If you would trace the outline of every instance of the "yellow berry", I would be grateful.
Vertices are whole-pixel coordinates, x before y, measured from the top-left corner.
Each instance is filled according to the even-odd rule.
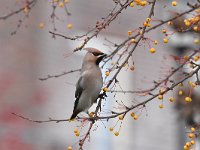
[[[163,109],[161,108],[165,107],[161,104],[159,106],[159,108]]]
[[[191,132],[195,132],[196,129],[193,127],[191,128]]]
[[[75,128],[74,131],[75,134],[79,132],[77,128]]]
[[[132,3],[134,2],[130,3],[130,7],[134,7],[134,3]]]
[[[149,22],[151,21],[151,18],[147,18],[146,21]]]
[[[150,27],[152,25],[149,23],[148,22],[147,27]]]
[[[194,44],[199,44],[199,39],[195,39],[194,42]]]
[[[123,114],[122,116],[121,114],[118,118],[120,119],[118,120],[123,120],[124,118]]]
[[[183,86],[183,83],[179,83],[178,86]]]
[[[177,2],[176,1],[172,1],[172,6],[177,6]]]
[[[112,132],[114,129],[115,128],[111,127],[108,129]]]
[[[196,136],[192,133],[189,133],[188,136],[190,138],[194,138]]]
[[[133,117],[134,120],[137,120],[138,118],[137,114],[136,116],[135,114]]]
[[[59,0],[54,0],[54,2],[59,2]]]
[[[170,102],[174,102],[174,98],[172,97],[170,97],[169,100]]]
[[[168,39],[166,38],[164,38],[163,41],[164,43],[168,43]]]
[[[73,27],[73,26],[70,22],[68,25],[67,23],[67,28],[70,29],[74,28]]]
[[[119,132],[115,131],[117,132],[114,132],[114,135],[117,136],[119,135]]]
[[[131,117],[134,117],[135,115],[135,113],[133,111],[131,114]]]
[[[108,72],[107,70],[105,73],[106,76],[109,76],[110,74],[109,70]]]
[[[189,97],[186,97],[185,100],[187,102],[191,102],[193,100]]]
[[[107,86],[106,88],[105,86],[103,89],[104,92],[107,92],[108,90]]]
[[[200,57],[198,56],[194,56],[193,59],[195,62],[199,60]]]
[[[158,43],[158,41],[155,40],[154,43],[156,46]]]
[[[196,26],[194,26],[193,29],[194,31],[198,31],[198,27]]]
[[[132,35],[132,31],[128,31],[128,36],[131,36]]]
[[[93,117],[95,113],[94,112],[90,112],[89,115],[89,117]]]
[[[64,8],[64,3],[63,2],[59,2],[58,6],[62,8],[63,6]]]
[[[169,25],[172,25],[172,23],[173,22],[169,21],[168,20],[167,25],[171,26]]]
[[[161,100],[163,99],[163,95],[158,95],[158,99]]]
[[[166,33],[168,31],[166,29],[162,29],[162,33]]]
[[[72,150],[72,147],[70,146],[68,146],[68,150]]]
[[[183,95],[183,91],[181,90],[179,90],[178,94],[181,95]]]
[[[77,136],[79,136],[81,134],[78,132],[74,134]]]
[[[185,21],[185,25],[188,26],[192,25],[191,24],[189,21]]]
[[[156,52],[155,48],[150,48],[149,52],[150,50],[150,53],[155,53]]]

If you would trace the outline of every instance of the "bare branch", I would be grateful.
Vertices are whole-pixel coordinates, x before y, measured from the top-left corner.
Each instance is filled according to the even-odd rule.
[[[21,115],[15,113],[11,113],[14,115],[20,118],[31,122],[38,123],[42,123],[53,122],[57,122],[55,123],[70,121],[70,119],[55,119],[49,118],[49,120],[34,120],[27,117],[25,117]]]
[[[23,12],[25,8],[31,9],[29,8],[31,8],[36,4],[37,0],[33,0],[31,1],[27,1],[25,6],[19,9],[8,14],[4,16],[2,16],[1,15],[0,20],[5,20],[11,17],[16,14]]]
[[[46,77],[40,78],[38,79],[42,81],[52,78],[57,78],[71,73],[78,72],[82,69],[76,69],[74,70],[66,71],[60,74],[54,75],[49,75]]]

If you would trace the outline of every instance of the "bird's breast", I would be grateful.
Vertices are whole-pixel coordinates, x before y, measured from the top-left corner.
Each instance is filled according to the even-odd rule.
[[[92,99],[96,99],[98,96],[100,92],[103,85],[103,79],[101,73],[101,71],[99,70],[94,71],[96,72],[88,71],[83,72],[82,76],[84,76],[84,86],[86,91],[90,93]]]

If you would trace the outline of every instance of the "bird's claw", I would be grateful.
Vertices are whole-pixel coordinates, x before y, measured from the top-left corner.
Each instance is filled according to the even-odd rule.
[[[100,95],[99,93],[99,98],[102,99],[103,99],[108,96],[107,95],[106,93],[101,93]]]

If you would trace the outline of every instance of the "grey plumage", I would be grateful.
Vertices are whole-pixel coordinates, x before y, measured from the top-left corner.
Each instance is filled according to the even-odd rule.
[[[75,100],[73,113],[71,117],[71,119],[74,119],[80,112],[85,111],[86,111],[96,102],[100,92],[103,85],[103,80],[101,71],[99,67],[99,64],[101,61],[106,55],[100,51],[94,48],[85,48],[86,51],[87,49],[87,53],[85,56],[82,64],[81,75],[77,83],[76,84],[76,89],[75,96],[76,100]]]

